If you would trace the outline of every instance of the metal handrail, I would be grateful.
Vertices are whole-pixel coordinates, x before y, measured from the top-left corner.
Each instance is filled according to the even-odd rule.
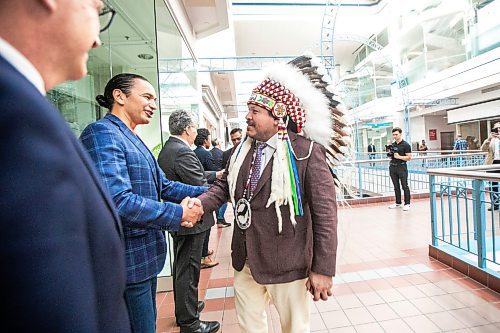
[[[500,174],[490,173],[485,172],[488,171],[500,171],[500,165],[486,165],[482,166],[475,166],[463,167],[449,168],[431,169],[427,170],[427,174],[435,176],[455,177],[459,178],[472,179],[477,179],[489,181],[500,181]]]
[[[361,164],[378,162],[383,161],[388,161],[391,159],[389,158],[380,158],[376,159],[367,159],[361,160],[343,161],[342,164],[345,165]],[[448,155],[434,155],[432,156],[412,156],[412,160],[434,159],[443,157],[447,157],[448,158],[452,156]],[[478,151],[480,152],[464,153],[457,153],[455,157],[479,156],[488,154],[486,152]],[[385,152],[382,154],[386,154]],[[383,153],[379,153],[377,154],[381,154]]]

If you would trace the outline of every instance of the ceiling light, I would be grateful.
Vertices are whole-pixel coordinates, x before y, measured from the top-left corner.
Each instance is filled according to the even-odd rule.
[[[145,53],[141,54],[136,55],[138,56],[138,58],[145,60],[150,60],[154,58],[153,55]]]

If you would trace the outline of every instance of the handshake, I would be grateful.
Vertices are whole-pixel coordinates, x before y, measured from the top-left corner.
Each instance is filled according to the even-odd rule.
[[[203,208],[201,202],[198,198],[185,197],[180,204],[183,209],[183,212],[181,226],[188,228],[192,228],[199,221],[200,221],[204,213]]]

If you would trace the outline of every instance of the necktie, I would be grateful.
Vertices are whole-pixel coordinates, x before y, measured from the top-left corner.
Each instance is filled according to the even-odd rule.
[[[262,163],[262,153],[267,144],[262,142],[256,143],[256,147],[255,158],[252,173],[250,181],[250,193],[252,194],[256,187],[257,183],[260,178],[260,174]]]

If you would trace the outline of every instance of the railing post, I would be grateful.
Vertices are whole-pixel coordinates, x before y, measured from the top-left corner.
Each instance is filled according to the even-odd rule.
[[[437,215],[436,202],[435,181],[435,176],[433,175],[429,175],[429,181],[430,201],[431,223],[432,239],[432,243],[433,247],[438,245],[437,238]]]
[[[363,198],[362,178],[361,169],[361,163],[358,163],[358,183],[359,187],[358,191],[360,199],[361,198]]]
[[[472,182],[473,191],[472,195],[474,204],[473,209],[474,221],[473,219],[474,225],[475,233],[477,241],[478,263],[478,267],[482,268],[486,268],[486,246],[485,233],[486,229],[485,220],[485,204],[484,181],[482,180],[474,179]]]

